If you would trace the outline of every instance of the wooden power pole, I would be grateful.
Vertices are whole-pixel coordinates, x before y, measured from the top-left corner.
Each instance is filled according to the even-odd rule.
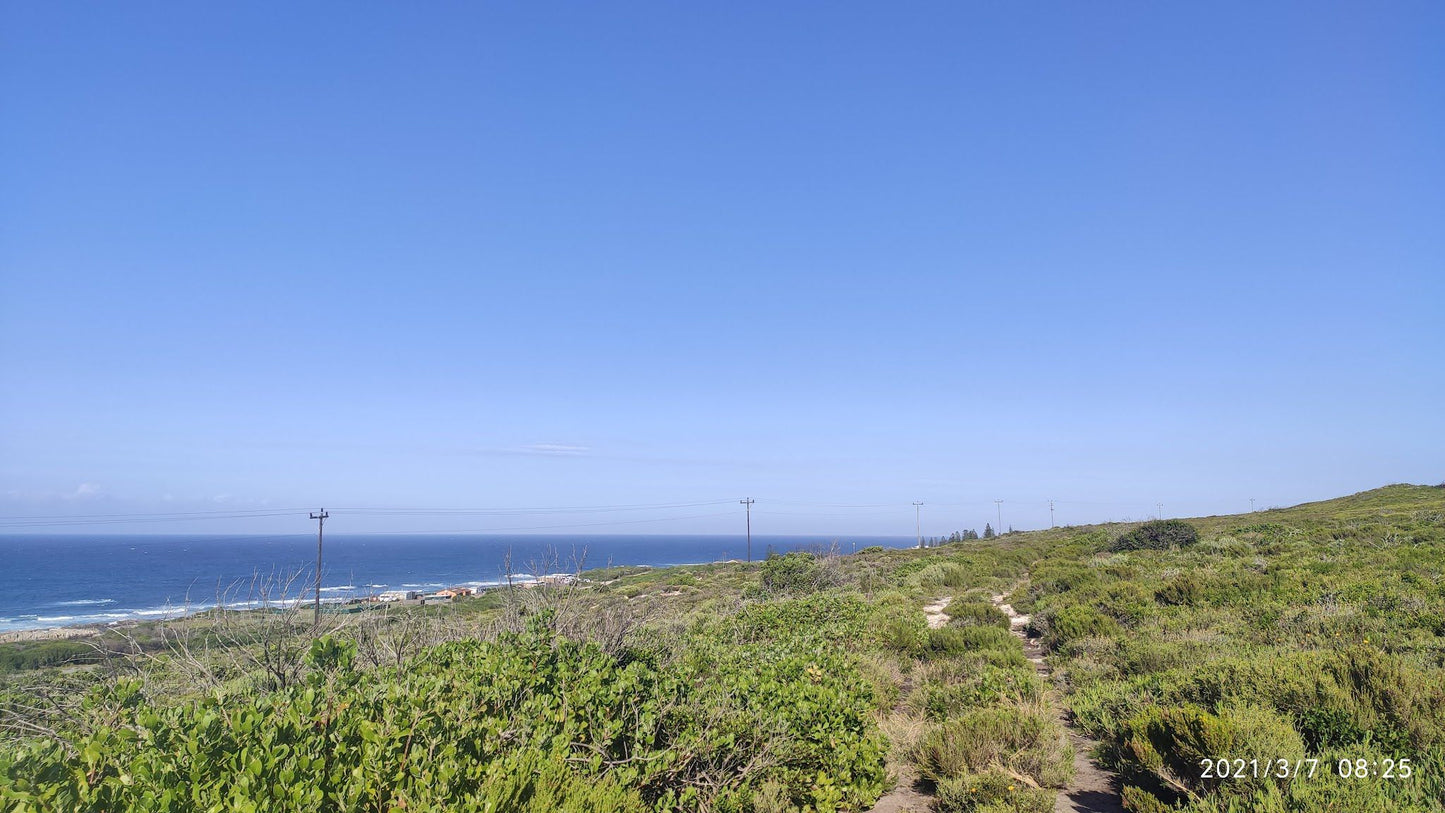
[[[316,572],[313,623],[319,628],[320,614],[320,599],[322,575],[322,549],[324,522],[329,515],[324,508],[319,512],[311,513],[309,518],[318,521],[318,542]]]
[[[746,506],[747,557],[747,562],[751,563],[751,544],[750,521],[750,514],[751,506],[755,501],[752,497],[738,501]]]
[[[920,501],[915,501],[912,503],[915,507],[916,517],[916,524],[917,544],[920,549],[924,547],[921,535],[921,507],[924,503]]]

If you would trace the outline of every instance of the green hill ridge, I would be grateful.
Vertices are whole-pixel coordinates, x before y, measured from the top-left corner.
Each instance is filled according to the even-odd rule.
[[[396,609],[310,624],[307,614],[223,612],[127,629],[56,665],[53,657],[9,660],[15,671],[0,677],[0,810],[859,811],[890,792],[943,811],[1048,811],[1074,779],[1074,753],[1061,719],[1102,744],[1093,761],[1118,775],[1126,809],[1147,812],[1439,811],[1445,808],[1445,488],[1395,484],[1350,496],[1245,514],[1192,518],[1155,535],[1141,522],[1058,528],[911,550],[792,554],[758,563],[593,571],[578,583],[499,591],[443,607]],[[997,604],[1005,601],[1028,620],[1018,631],[1039,646],[1056,681],[1040,677]]]

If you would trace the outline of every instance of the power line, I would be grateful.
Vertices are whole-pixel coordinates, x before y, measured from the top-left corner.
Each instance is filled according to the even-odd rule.
[[[235,508],[204,511],[176,512],[154,512],[40,515],[6,517],[10,520],[83,519],[115,518],[119,519],[128,518],[178,517],[210,515],[285,512],[293,513],[308,510],[303,508],[282,508],[264,507],[266,508],[247,509]]]
[[[488,534],[502,532],[540,530],[557,530],[593,527],[607,527],[619,525],[630,525],[727,516],[734,516],[731,511],[657,518],[588,523],[570,523],[557,525],[529,526],[520,526],[507,528],[463,529],[430,530],[426,531],[383,531],[357,532],[346,536],[432,535],[439,534]]]
[[[211,511],[127,513],[79,515],[42,515],[0,518],[0,529],[14,529],[60,527],[79,527],[110,524],[145,524],[230,519],[256,519],[297,515],[307,510],[303,508],[269,508],[265,509],[234,509]],[[662,510],[727,504],[728,500],[589,506],[563,506],[508,509],[418,508],[341,508],[340,511],[371,516],[520,516],[540,514],[597,513]]]
[[[508,508],[394,508],[342,507],[335,510],[351,513],[374,515],[505,515],[546,513],[597,513],[651,510],[707,506],[727,504],[731,500],[722,499],[717,500],[665,503],[627,504],[592,506],[563,506]]]
[[[81,516],[43,521],[35,520],[10,521],[0,519],[0,528],[76,527],[81,526],[113,524],[134,524],[182,522],[229,519],[254,519],[285,516],[294,516],[305,509],[241,513],[201,513],[189,515],[145,515],[119,516],[112,518],[96,518]]]

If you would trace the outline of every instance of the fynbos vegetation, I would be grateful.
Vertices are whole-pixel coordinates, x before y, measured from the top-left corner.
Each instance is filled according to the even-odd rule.
[[[1072,780],[1075,759],[1058,712],[1104,744],[1099,759],[1120,776],[1128,810],[1205,812],[1441,811],[1445,779],[1445,491],[1392,486],[1341,500],[1248,516],[1034,532],[913,550],[868,549],[847,557],[788,554],[758,564],[593,572],[583,582],[497,592],[442,608],[412,608],[351,618],[319,631],[303,615],[219,613],[133,630],[128,639],[85,646],[12,645],[0,653],[7,670],[0,693],[0,807],[9,810],[863,811],[901,779],[941,811],[1047,811]],[[998,605],[1000,593],[1022,614],[1063,683],[1041,679]]]

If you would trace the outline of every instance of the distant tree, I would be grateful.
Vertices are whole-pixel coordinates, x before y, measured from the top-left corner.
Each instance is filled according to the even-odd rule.
[[[963,532],[962,536],[963,540],[977,540],[980,538],[978,532],[973,529],[968,529]]]
[[[983,536],[984,539],[990,539],[995,537],[996,535],[995,531],[992,529],[991,524],[986,524]]]

